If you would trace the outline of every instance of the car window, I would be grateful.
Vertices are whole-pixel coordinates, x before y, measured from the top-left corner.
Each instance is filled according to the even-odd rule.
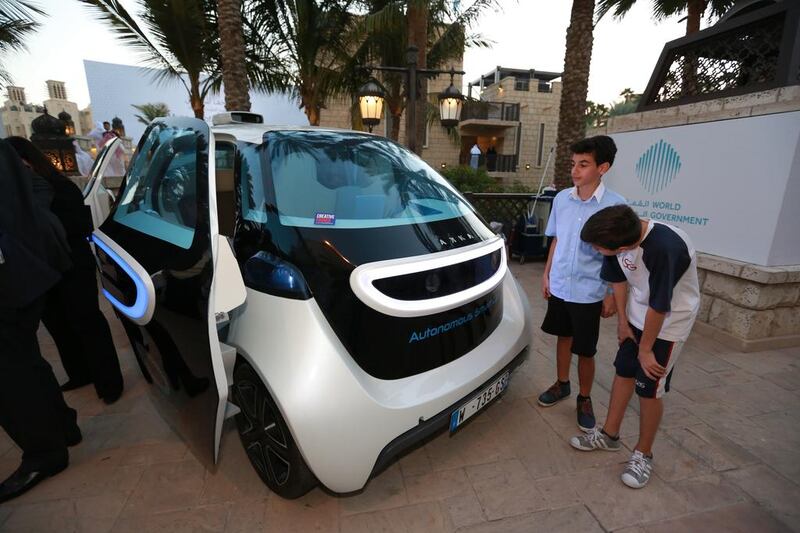
[[[118,222],[139,231],[186,249],[190,248],[194,235],[197,210],[196,182],[198,133],[190,128],[181,129],[156,123],[142,141],[133,161],[125,187],[113,219]]]
[[[316,131],[281,131],[268,133],[263,144],[254,153],[266,151],[267,171],[246,175],[243,168],[242,193],[244,217],[262,223],[266,218],[267,199],[273,199],[282,225],[303,227],[362,228],[420,223],[459,217],[471,212],[467,204],[448,182],[419,158],[398,144],[376,136],[346,132]],[[262,158],[250,165],[255,167]]]
[[[240,158],[241,193],[242,205],[242,217],[247,220],[259,223],[263,223],[267,221],[265,178],[262,172],[262,161],[266,147],[265,145],[257,145],[241,142],[238,145]]]

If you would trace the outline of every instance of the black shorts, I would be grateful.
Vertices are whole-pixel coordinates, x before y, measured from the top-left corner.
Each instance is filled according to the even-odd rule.
[[[624,378],[635,378],[635,389],[638,396],[648,398],[659,398],[670,389],[670,383],[674,366],[682,347],[683,343],[657,339],[653,346],[653,352],[658,363],[666,368],[666,376],[657,380],[650,379],[641,368],[638,358],[638,343],[641,338],[642,332],[634,326],[630,325],[636,339],[636,343],[627,338],[619,347],[614,363],[617,375]]]
[[[548,301],[547,311],[541,327],[545,333],[562,337],[572,337],[571,352],[579,356],[590,357],[595,356],[599,332],[599,327],[602,309],[602,301],[587,304],[567,302],[555,296],[551,295]]]

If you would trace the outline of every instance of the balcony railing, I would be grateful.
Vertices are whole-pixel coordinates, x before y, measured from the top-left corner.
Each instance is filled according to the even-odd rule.
[[[498,154],[494,155],[480,154],[478,162],[479,167],[483,167],[489,172],[516,172],[518,165],[518,156],[513,154]],[[469,165],[471,157],[469,154],[464,154],[459,159],[460,165]]]
[[[462,120],[468,120],[472,119],[481,120],[490,120],[519,121],[520,113],[520,103],[493,102],[483,101],[466,101],[462,113]]]

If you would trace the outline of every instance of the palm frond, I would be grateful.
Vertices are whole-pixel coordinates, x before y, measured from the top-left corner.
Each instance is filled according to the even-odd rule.
[[[145,61],[151,65],[168,71],[171,76],[181,78],[178,68],[152,41],[128,12],[117,0],[76,0],[86,6],[92,11],[99,15],[102,20],[108,24],[117,36],[124,44],[129,46],[145,58]]]

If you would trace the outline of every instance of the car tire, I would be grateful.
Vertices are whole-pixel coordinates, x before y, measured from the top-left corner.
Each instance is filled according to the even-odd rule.
[[[279,409],[259,376],[247,362],[240,360],[234,370],[233,396],[241,412],[235,416],[238,431],[245,451],[252,465],[262,480],[273,492],[286,499],[294,499],[304,495],[319,483],[306,464]]]

